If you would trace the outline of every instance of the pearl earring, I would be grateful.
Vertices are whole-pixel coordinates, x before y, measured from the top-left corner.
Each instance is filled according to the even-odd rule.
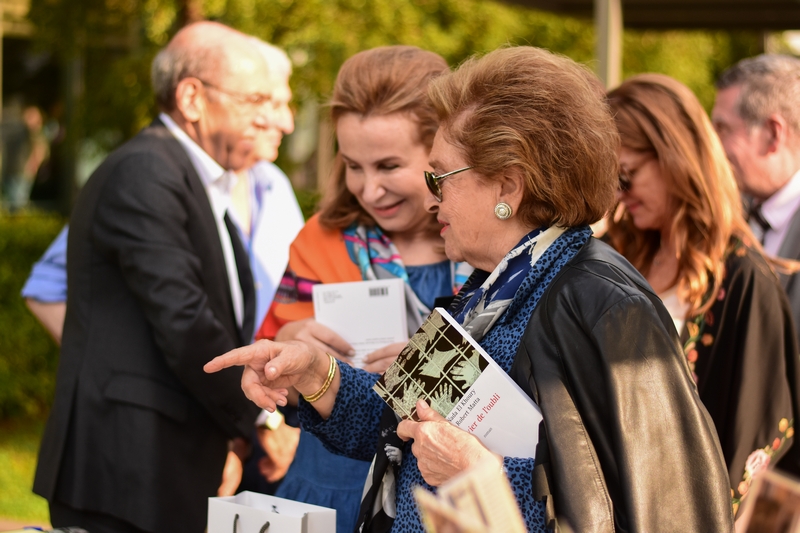
[[[513,211],[510,205],[504,202],[499,202],[495,207],[494,212],[497,218],[501,220],[505,220],[509,219],[512,215]]]

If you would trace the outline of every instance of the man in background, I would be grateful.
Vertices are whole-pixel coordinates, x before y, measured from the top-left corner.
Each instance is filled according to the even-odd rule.
[[[712,120],[734,171],[741,190],[750,200],[750,225],[756,237],[760,239],[767,254],[794,260],[800,259],[800,60],[786,55],[765,54],[741,61],[724,72],[716,84],[718,91],[712,114]],[[800,280],[797,275],[781,275],[781,282],[790,300],[796,331],[800,339]]]
[[[741,190],[750,200],[749,222],[755,236],[759,238],[767,255],[794,260],[800,259],[800,60],[789,56],[765,54],[741,61],[724,72],[716,84],[718,91],[712,114],[712,122],[720,138]],[[788,295],[797,333],[800,338],[800,274],[779,274],[781,283]],[[778,468],[800,476],[800,455],[793,447],[778,464]],[[794,375],[795,369],[776,369],[776,374]]]
[[[241,237],[249,254],[256,292],[256,327],[261,323],[271,303],[287,264],[289,246],[305,222],[288,178],[274,163],[283,137],[294,130],[294,118],[290,105],[292,94],[289,84],[292,68],[288,57],[281,49],[252,37],[254,44],[262,54],[268,66],[271,89],[271,105],[269,125],[258,133],[253,154],[253,166],[236,171],[236,182],[231,188],[231,204],[230,217],[239,229]],[[68,228],[65,227],[34,266],[21,294],[30,310],[60,345],[66,308],[67,285],[66,278],[66,255]]]
[[[249,342],[254,328],[255,298],[247,254],[228,213],[234,172],[251,165],[257,136],[269,126],[271,86],[267,66],[247,36],[219,24],[203,22],[183,28],[153,61],[153,83],[161,113],[154,123],[109,156],[83,188],[73,211],[68,238],[68,298],[55,400],[42,442],[33,490],[49,500],[53,526],[79,526],[94,533],[109,531],[203,531],[206,519],[207,497],[216,495],[231,438],[243,449],[258,412],[240,391],[238,371],[208,380],[201,366],[216,355]]]
[[[287,264],[289,245],[305,223],[288,178],[274,163],[283,137],[294,130],[293,112],[289,106],[292,96],[289,84],[292,68],[289,58],[282,50],[253,37],[253,44],[260,51],[268,66],[271,90],[271,106],[268,126],[259,131],[253,153],[254,165],[236,172],[237,179],[231,189],[230,217],[239,230],[239,235],[248,252],[255,286],[256,304],[255,325],[260,324],[268,309]],[[246,460],[251,468],[243,473],[241,460],[233,451],[229,452],[221,485],[218,490],[219,495],[233,495],[239,487],[254,491],[272,493],[291,462],[297,438],[297,430],[283,426],[282,416],[276,413],[269,418],[271,429],[261,422],[257,433],[258,439],[251,439],[254,454]],[[67,285],[66,256],[68,230],[65,226],[34,267],[21,293],[28,307],[54,339],[60,344],[66,308]],[[269,448],[273,453],[265,456],[261,446]]]

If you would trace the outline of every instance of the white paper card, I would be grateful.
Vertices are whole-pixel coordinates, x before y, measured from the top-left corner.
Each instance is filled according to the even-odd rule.
[[[389,344],[408,341],[404,281],[398,278],[388,279],[314,285],[312,293],[316,321],[330,328],[352,345],[356,353],[353,359],[354,365],[360,368],[366,355]]]

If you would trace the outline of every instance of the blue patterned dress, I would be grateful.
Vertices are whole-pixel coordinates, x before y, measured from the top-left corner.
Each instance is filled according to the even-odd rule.
[[[378,376],[340,364],[341,384],[332,413],[327,420],[323,420],[310,404],[301,399],[299,407],[300,420],[305,429],[315,434],[332,452],[367,461],[372,460],[379,437],[381,415],[386,403],[371,389]],[[588,227],[570,229],[557,239],[542,257],[530,270],[516,293],[514,300],[504,314],[479,343],[506,372],[510,371],[522,336],[539,299],[561,268],[572,259],[592,234]],[[411,490],[418,485],[435,492],[435,488],[424,482],[411,449],[411,441],[404,445],[402,462],[397,471],[396,517],[391,532],[411,533],[424,531]],[[546,532],[543,504],[534,500],[531,490],[534,459],[505,457],[503,463],[529,532]],[[469,282],[470,287],[479,286],[488,274],[477,272]]]

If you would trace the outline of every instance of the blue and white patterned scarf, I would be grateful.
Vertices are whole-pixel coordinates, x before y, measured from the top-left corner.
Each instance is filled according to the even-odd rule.
[[[503,314],[513,300],[521,283],[525,280],[531,268],[547,250],[554,241],[564,233],[565,228],[552,226],[548,228],[539,228],[527,234],[501,261],[479,286],[463,294],[452,313],[455,318],[475,340],[479,342]]]

